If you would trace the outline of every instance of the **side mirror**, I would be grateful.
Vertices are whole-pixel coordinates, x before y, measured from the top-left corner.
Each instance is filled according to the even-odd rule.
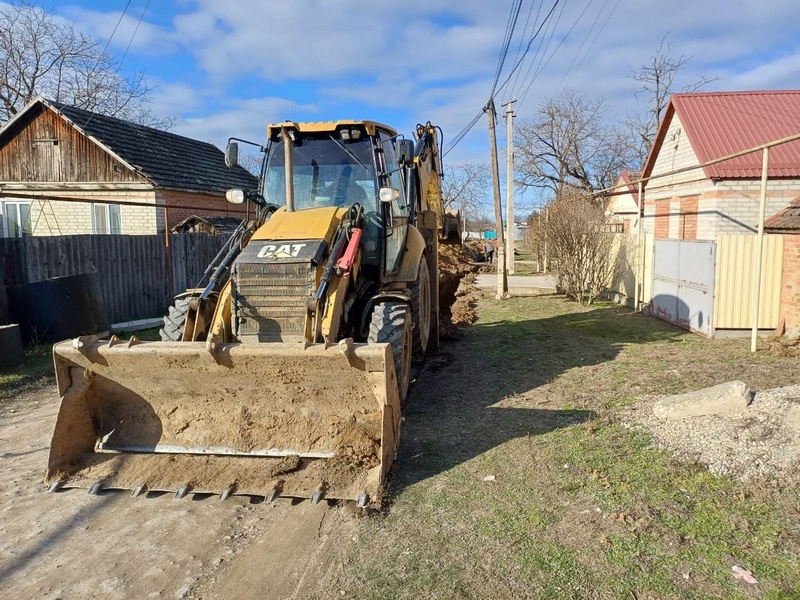
[[[229,142],[226,147],[225,156],[225,163],[228,168],[239,166],[238,157],[238,142]]]
[[[414,144],[412,140],[406,139],[398,139],[396,143],[396,152],[398,164],[402,166],[413,162],[414,156]]]
[[[382,203],[390,203],[400,198],[400,192],[394,188],[388,187],[382,187],[379,191],[379,198]]]
[[[244,203],[245,198],[245,194],[243,190],[239,189],[230,189],[226,191],[226,199],[229,203],[234,204],[240,204]]]

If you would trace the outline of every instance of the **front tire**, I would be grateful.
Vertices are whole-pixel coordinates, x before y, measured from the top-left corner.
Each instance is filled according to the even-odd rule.
[[[163,325],[159,332],[162,341],[168,342],[177,341],[182,341],[186,320],[189,309],[189,303],[192,296],[177,298],[175,304],[169,307],[168,314],[163,317]]]
[[[373,310],[370,325],[368,339],[368,343],[389,343],[391,346],[399,396],[401,403],[405,398],[409,387],[412,349],[412,333],[411,318],[407,305],[395,302],[384,302],[376,305]]]

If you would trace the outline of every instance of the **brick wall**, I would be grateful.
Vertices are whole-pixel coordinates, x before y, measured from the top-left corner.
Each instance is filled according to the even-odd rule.
[[[698,209],[698,197],[680,198],[680,209],[678,239],[697,240]]]
[[[30,213],[32,236],[51,236],[93,234],[92,216],[93,204],[85,200],[94,200],[98,203],[105,204],[109,202],[135,202],[154,203],[154,194],[152,190],[106,190],[100,191],[64,190],[51,193],[60,197],[74,197],[77,201],[47,200],[48,192],[40,192],[36,196],[42,196],[42,200],[32,200]],[[141,235],[157,233],[155,209],[144,207],[122,205],[120,212],[122,234]],[[7,201],[19,202],[23,200],[9,198]]]
[[[785,321],[787,332],[795,332],[800,329],[800,235],[784,235],[783,268],[780,307],[780,319]]]
[[[184,206],[188,208],[172,208],[168,209],[169,225],[170,229],[192,215],[205,216],[231,216],[240,218],[244,216],[246,209],[244,204],[238,205],[230,204],[223,195],[200,194],[173,190],[165,190],[157,192],[158,201],[171,205]]]
[[[670,202],[663,200],[655,203],[655,227],[654,234],[656,239],[665,239],[669,237],[670,215]]]

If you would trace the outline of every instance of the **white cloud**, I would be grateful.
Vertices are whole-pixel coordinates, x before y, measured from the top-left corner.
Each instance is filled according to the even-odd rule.
[[[148,56],[157,56],[173,52],[176,48],[173,37],[166,29],[147,21],[147,13],[141,19],[143,7],[135,7],[123,15],[121,11],[103,12],[85,9],[79,6],[67,5],[59,10],[57,14],[73,22],[77,29],[95,38],[109,43],[109,47],[124,52],[130,44],[130,51],[139,52]]]
[[[153,60],[148,72],[158,74],[157,60],[179,59],[188,63],[187,73],[171,81],[158,82],[155,98],[157,112],[178,114],[178,132],[221,143],[229,136],[263,138],[264,124],[273,120],[323,118],[394,118],[390,124],[407,133],[416,121],[429,119],[442,125],[448,140],[461,131],[487,100],[507,22],[510,3],[499,4],[482,0],[408,0],[404,2],[364,2],[360,0],[271,0],[182,0],[172,5],[176,15],[155,15],[148,11],[130,50],[141,60]],[[800,38],[796,21],[796,0],[705,2],[695,0],[619,2],[613,17],[608,17],[614,1],[589,5],[581,20],[577,18],[589,1],[565,3],[555,31],[545,27],[520,71],[497,99],[522,98],[517,107],[519,118],[529,117],[537,106],[567,86],[585,94],[605,96],[611,111],[621,117],[641,107],[633,96],[630,75],[650,58],[665,35],[671,40],[673,56],[693,57],[676,81],[676,90],[702,76],[721,77],[706,89],[746,89],[798,87],[800,71]],[[93,35],[108,36],[121,13],[82,9],[75,0],[73,5],[58,9]],[[522,31],[533,32],[537,9],[540,18],[551,5],[527,1],[523,7],[501,82],[517,58]],[[485,117],[448,158],[486,160]],[[140,9],[130,9],[113,41],[124,49],[136,25]],[[538,43],[551,38],[545,53]],[[530,75],[542,69],[534,81]]]
[[[229,137],[237,137],[250,140],[260,144],[265,142],[267,123],[285,121],[290,115],[297,111],[313,111],[313,106],[297,105],[293,100],[271,97],[265,97],[233,102],[231,107],[216,111],[206,115],[179,118],[174,127],[174,132],[191,138],[209,141],[222,148]]]

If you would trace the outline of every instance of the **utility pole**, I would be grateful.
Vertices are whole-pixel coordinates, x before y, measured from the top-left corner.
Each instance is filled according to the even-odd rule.
[[[510,100],[502,106],[506,106],[507,144],[506,161],[507,173],[506,171],[507,184],[507,274],[513,275],[515,271],[515,259],[514,248],[516,227],[515,229],[514,210],[513,183],[513,164],[514,160],[513,143],[513,112],[512,105],[517,100]]]
[[[505,245],[503,229],[502,211],[499,178],[499,170],[496,140],[495,119],[495,107],[493,98],[490,98],[486,106],[489,122],[490,143],[493,180],[493,187],[495,210],[497,241],[497,288],[496,299],[504,299],[508,297],[508,284],[505,269]]]

